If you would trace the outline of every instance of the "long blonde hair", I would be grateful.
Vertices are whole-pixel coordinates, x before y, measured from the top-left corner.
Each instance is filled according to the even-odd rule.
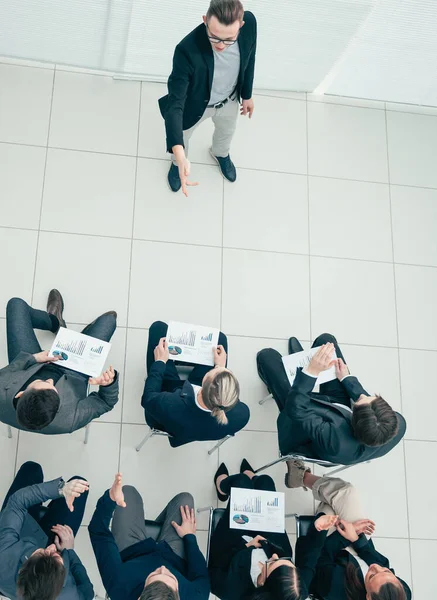
[[[211,412],[212,416],[216,419],[219,424],[224,425],[228,424],[226,412],[232,409],[238,401],[239,397],[240,389],[238,381],[231,371],[225,370],[220,370],[212,378],[207,378],[202,387],[202,398],[205,405]]]

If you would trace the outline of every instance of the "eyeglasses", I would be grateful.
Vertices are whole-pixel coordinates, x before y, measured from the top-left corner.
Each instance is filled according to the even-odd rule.
[[[292,558],[293,557],[278,557],[280,558],[273,559],[273,558],[266,561],[265,562],[265,571],[266,579],[268,576],[268,565],[275,563],[280,560],[283,561],[290,561],[292,566],[294,566],[294,564]]]
[[[239,33],[238,32],[237,36],[235,40],[228,40],[230,39],[225,40],[212,36],[209,35],[210,32],[207,24],[206,23],[206,27],[208,34],[208,38],[211,43],[216,44],[222,43],[227,46],[231,46],[237,42]]]

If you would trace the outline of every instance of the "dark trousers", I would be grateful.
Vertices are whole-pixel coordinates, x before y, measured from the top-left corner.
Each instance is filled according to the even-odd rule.
[[[42,351],[33,329],[47,330],[55,333],[59,327],[59,321],[55,316],[41,310],[35,309],[30,306],[23,300],[19,298],[13,298],[8,302],[6,311],[7,329],[8,359],[10,364],[22,350],[33,355]],[[114,315],[110,314],[106,314],[99,317],[92,323],[86,326],[82,332],[90,336],[109,342],[116,328],[116,319]]]
[[[168,328],[167,324],[158,320],[152,324],[149,330],[146,364],[148,374],[154,361],[154,350],[158,344],[161,338],[166,337]],[[166,364],[166,368],[163,381],[163,391],[172,392],[176,389],[182,387],[184,383],[180,378],[176,367],[177,361],[168,360]],[[201,386],[204,376],[214,367],[207,365],[194,365],[192,370],[188,377],[188,381],[195,385]],[[228,348],[226,335],[220,332],[218,344],[223,346],[226,352],[228,352]]]
[[[225,512],[219,522],[211,538],[211,557],[210,564],[213,566],[222,564],[225,559],[228,567],[232,559],[232,555],[225,550],[235,547],[239,547],[239,541],[243,534],[253,537],[261,535],[283,549],[282,556],[292,556],[292,550],[287,533],[267,533],[255,531],[243,531],[230,528],[230,501],[229,499]],[[257,489],[257,490],[276,491],[275,485],[273,480],[270,476],[265,474],[251,478],[244,474],[237,474],[228,477],[221,482],[220,487],[224,494],[230,494],[232,488]]]
[[[60,524],[63,525],[68,525],[76,536],[82,521],[88,496],[88,490],[74,500],[74,511],[71,513],[63,497],[51,501],[45,510],[41,503],[36,505],[29,507],[28,512],[38,523],[41,528],[48,537],[48,545],[52,544],[55,537],[51,529],[54,525]],[[17,491],[23,488],[36,484],[41,484],[44,480],[42,467],[37,463],[29,461],[22,465],[16,475],[3,503],[1,510],[5,508],[10,497]],[[73,479],[85,479],[80,476],[74,476],[69,481]]]
[[[283,365],[281,353],[271,348],[267,348],[259,352],[257,356],[257,366],[259,375],[265,384],[275,400],[280,412],[284,409],[286,400],[290,392],[291,388],[286,372]],[[336,379],[320,385],[320,395],[325,395],[331,398],[332,402],[340,403],[350,407],[350,399],[343,386],[337,378]],[[317,347],[330,342],[334,344],[337,357],[342,359],[346,362],[335,337],[325,332],[314,340],[312,347]]]

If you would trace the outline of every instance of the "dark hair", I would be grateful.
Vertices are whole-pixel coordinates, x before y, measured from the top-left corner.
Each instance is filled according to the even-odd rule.
[[[214,15],[220,23],[226,26],[231,25],[237,21],[242,21],[244,13],[244,9],[240,0],[211,0],[209,8],[206,16],[208,21]]]
[[[308,594],[306,587],[300,580],[300,574],[297,568],[290,567],[283,565],[273,570],[266,580],[263,586],[259,587],[249,596],[250,600],[303,600],[307,598]]]
[[[179,594],[163,582],[161,581],[155,581],[146,586],[143,590],[139,599],[140,600],[179,600]]]
[[[233,408],[238,401],[240,390],[239,383],[235,376],[231,371],[225,370],[216,371],[214,376],[207,379],[202,386],[202,398],[206,406],[211,412],[211,414],[220,425],[228,425],[228,420],[225,413]]]
[[[31,556],[22,566],[18,573],[17,584],[17,595],[24,600],[55,600],[61,592],[63,587],[66,574],[65,567],[52,555],[35,554]]]
[[[346,568],[344,580],[345,580],[345,589],[347,600],[366,600],[366,589],[358,575],[359,568],[355,567],[352,563],[349,563]],[[406,600],[411,597],[411,593],[408,597],[404,585],[397,577],[397,583],[386,583],[381,586],[378,592],[370,593],[370,600]]]
[[[380,396],[376,396],[376,398],[369,403],[363,404],[355,404],[353,408],[352,420],[351,422],[355,437],[362,443],[368,446],[375,447],[382,446],[394,438],[398,431],[399,427],[399,423],[396,413],[384,399]]]
[[[17,420],[20,425],[31,431],[37,431],[42,429],[52,422],[59,408],[60,400],[58,393],[52,389],[48,389],[36,390],[31,388],[25,391],[18,399],[16,411]]]

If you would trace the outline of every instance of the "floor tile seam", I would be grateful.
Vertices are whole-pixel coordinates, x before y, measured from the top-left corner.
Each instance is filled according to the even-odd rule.
[[[135,161],[135,180],[132,213],[131,238],[130,242],[131,246],[130,250],[129,267],[129,272],[127,290],[127,292],[126,326],[129,321],[130,300],[130,296],[132,280],[132,264],[134,248],[134,241],[133,239],[135,223],[135,215],[137,195],[138,157],[138,152],[140,136],[141,115],[142,97],[142,85],[140,85],[139,94],[138,119],[137,134],[137,155]],[[121,421],[122,421],[120,429],[119,446],[118,466],[119,472],[121,467],[122,447],[123,423],[123,418],[124,400],[126,392],[125,389],[127,377],[124,377],[123,386],[123,403],[121,409]],[[127,337],[128,331],[126,330],[125,346],[124,357],[123,372],[127,373]]]
[[[290,171],[286,171],[240,166],[237,165],[237,169],[247,171],[252,171],[288,175],[334,180],[345,181],[360,183],[367,183],[377,185],[389,185],[399,187],[407,187],[415,189],[437,190],[437,186],[425,186],[383,181],[376,181],[367,179],[359,179],[307,172],[308,173]],[[73,152],[79,152],[102,155],[162,161],[169,162],[167,157],[148,156],[140,154],[127,154],[115,152],[105,152],[101,150],[92,150],[84,148],[77,148],[49,145],[48,150],[59,150]],[[20,146],[45,148],[45,145],[10,141],[0,139],[0,145],[4,144]],[[213,163],[191,160],[191,164],[211,167],[212,168],[217,168]]]
[[[168,244],[197,247],[237,251],[270,254],[278,254],[286,256],[294,256],[333,260],[348,261],[381,265],[389,265],[433,269],[437,269],[437,265],[387,261],[363,258],[304,253],[279,250],[272,250],[231,246],[225,246],[217,245],[154,239],[150,238],[136,237],[117,236],[106,234],[102,234],[83,232],[56,230],[41,228],[20,227],[5,225],[0,225],[0,230],[5,229],[9,229],[21,231],[34,231],[42,233],[90,237],[115,240],[124,240],[163,244]]]
[[[40,207],[38,221],[38,227],[37,231],[35,253],[32,284],[31,297],[31,303],[33,304],[35,288],[39,249],[40,237],[41,233],[40,230],[42,219],[43,208],[45,187],[47,167],[48,157],[48,146],[50,133],[52,113],[55,82],[55,72],[53,69],[52,77],[52,81],[50,103],[48,119],[44,164],[40,200]]]

